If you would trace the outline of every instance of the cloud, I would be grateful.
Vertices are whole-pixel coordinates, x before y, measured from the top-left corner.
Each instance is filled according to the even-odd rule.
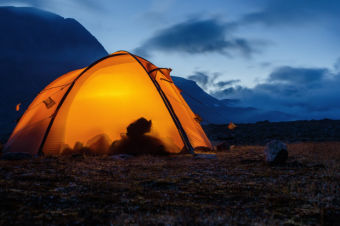
[[[336,72],[340,72],[340,57],[338,58],[337,59],[334,65],[334,69]]]
[[[207,75],[203,72],[197,72],[193,75],[188,76],[188,79],[195,81],[197,84],[206,89],[208,85],[210,82],[209,76]]]
[[[265,68],[269,67],[274,63],[268,62],[261,62],[260,65],[260,67]]]
[[[241,81],[237,79],[229,80],[218,80],[221,76],[221,74],[217,72],[213,73],[198,71],[197,71],[192,75],[188,76],[188,79],[195,81],[200,87],[207,91],[212,92],[217,91],[215,90],[220,90],[226,87],[231,86],[240,82]]]
[[[25,6],[40,7],[45,6],[47,1],[41,0],[2,0],[0,4],[1,5],[6,5],[21,6]]]
[[[318,82],[323,79],[323,78],[328,71],[327,69],[323,68],[295,68],[287,66],[286,66],[275,69],[269,76],[268,81],[271,82],[285,82],[294,84],[301,83],[305,84],[305,85],[313,83]]]
[[[21,6],[34,7],[43,9],[52,10],[56,8],[61,5],[66,5],[69,7],[75,7],[84,6],[88,9],[92,10],[96,10],[103,11],[107,9],[108,8],[104,5],[110,4],[110,0],[99,0],[95,1],[91,0],[1,0],[0,5],[3,6],[11,5],[12,6]]]
[[[237,79],[233,79],[235,80],[220,81],[216,83],[216,85],[218,88],[222,88],[226,86],[230,86],[236,84],[234,83],[238,83],[241,81]]]
[[[235,99],[239,100],[238,105],[244,107],[254,107],[260,109],[274,111],[280,111],[289,114],[297,115],[297,119],[305,119],[340,118],[340,88],[340,73],[335,73],[330,70],[323,68],[306,68],[280,67],[271,72],[266,81],[257,85],[253,88],[249,88],[240,86],[233,87],[229,87],[210,93],[214,96],[220,99]]]
[[[212,53],[218,53],[223,55],[232,56],[236,54],[240,54],[246,57],[250,56],[257,51],[255,42],[243,38],[235,37],[232,34],[235,28],[235,24],[229,23],[224,23],[214,18],[212,19],[207,19],[203,20],[195,19],[191,19],[156,32],[154,36],[144,42],[140,47],[135,49],[135,52],[144,56],[155,50],[160,51],[177,52],[193,54]]]
[[[317,0],[274,0],[276,1],[268,0],[265,1],[259,1],[265,4],[264,5],[261,10],[246,14],[241,21],[247,24],[258,23],[269,26],[278,26],[290,24],[303,23],[313,22],[316,18],[339,17],[340,3],[338,0],[327,0],[323,1]]]
[[[203,89],[208,90],[215,85],[216,78],[217,79],[220,75],[219,73],[215,73],[211,74],[207,72],[197,71],[192,75],[188,76],[188,79],[195,81],[198,85],[202,87]]]

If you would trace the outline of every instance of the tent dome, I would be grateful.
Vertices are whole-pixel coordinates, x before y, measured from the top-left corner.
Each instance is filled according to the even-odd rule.
[[[170,69],[159,68],[142,58],[125,51],[118,51],[95,62],[88,67],[70,72],[58,78],[42,90],[36,97],[27,109],[17,125],[5,146],[5,152],[23,152],[33,154],[58,155],[66,150],[74,150],[81,146],[94,148],[99,147],[97,152],[106,153],[109,145],[125,136],[127,127],[137,119],[144,118],[152,121],[152,126],[147,135],[156,138],[162,142],[168,152],[178,153],[184,149],[192,151],[196,148],[202,147],[211,148],[211,144],[200,125],[199,121],[181,95],[180,91],[173,82],[170,75]]]

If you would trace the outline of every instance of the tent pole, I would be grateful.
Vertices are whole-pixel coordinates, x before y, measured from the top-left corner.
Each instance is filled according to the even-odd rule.
[[[140,62],[136,56],[130,53],[129,53],[143,68],[148,75],[150,79],[151,79],[159,93],[165,104],[177,128],[179,132],[184,144],[186,148],[189,152],[191,154],[196,155],[194,151],[194,149],[191,144],[186,133],[183,128],[180,122],[173,109],[171,104],[159,85],[156,80],[154,80],[150,74],[146,69],[142,63]]]

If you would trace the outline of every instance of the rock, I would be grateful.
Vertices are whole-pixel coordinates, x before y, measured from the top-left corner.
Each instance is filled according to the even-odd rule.
[[[265,153],[265,159],[267,163],[272,164],[281,164],[286,162],[288,157],[287,145],[284,143],[278,140],[273,140],[266,144],[266,147],[264,151]]]
[[[217,158],[216,154],[195,154],[194,157],[198,159],[216,159]]]
[[[118,160],[124,160],[134,157],[133,155],[125,154],[116,154],[118,155],[114,155],[110,156],[111,159]]]
[[[31,155],[27,153],[24,153],[19,152],[15,153],[3,153],[0,158],[2,160],[23,160],[32,159],[32,155]]]

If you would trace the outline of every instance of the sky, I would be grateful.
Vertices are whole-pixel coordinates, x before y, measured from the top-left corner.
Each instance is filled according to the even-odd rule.
[[[340,82],[340,23],[340,2],[336,0],[214,0],[207,1],[197,0],[142,0],[0,0],[0,5],[31,6],[46,10],[68,18],[75,18],[97,38],[108,52],[126,50],[146,58],[160,67],[169,67],[173,69],[172,75],[193,79],[205,90],[218,99],[238,99],[240,105],[281,111],[298,115],[309,114],[314,118],[330,117],[337,118],[340,112],[339,88]]]

